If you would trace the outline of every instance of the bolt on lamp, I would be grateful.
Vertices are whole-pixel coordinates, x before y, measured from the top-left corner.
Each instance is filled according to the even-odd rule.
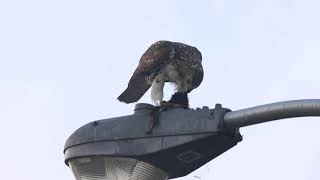
[[[320,116],[320,100],[315,99],[311,100],[301,100],[281,102],[235,111],[231,111],[218,104],[213,110],[206,107],[199,109],[169,109],[163,112],[159,113],[155,117],[155,107],[149,104],[137,104],[133,115],[118,117],[91,122],[81,127],[72,134],[66,142],[64,150],[65,156],[65,162],[71,169],[77,180],[162,180],[184,176],[192,172],[234,146],[243,139],[238,129],[241,127],[278,119],[307,116]]]

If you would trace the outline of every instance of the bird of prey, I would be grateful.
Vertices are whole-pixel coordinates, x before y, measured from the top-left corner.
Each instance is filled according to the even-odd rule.
[[[138,101],[151,86],[151,98],[156,105],[163,105],[165,104],[178,105],[174,107],[183,107],[188,108],[189,106],[188,96],[187,94],[199,86],[203,79],[202,57],[200,51],[196,48],[192,46],[177,42],[165,41],[158,41],[151,45],[142,56],[137,67],[132,76],[125,91],[118,97],[119,102],[132,103]],[[168,102],[163,101],[163,89],[166,81],[174,84],[176,91]]]

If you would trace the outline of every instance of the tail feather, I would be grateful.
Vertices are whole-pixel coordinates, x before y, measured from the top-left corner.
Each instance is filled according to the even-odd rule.
[[[151,85],[148,84],[143,75],[139,75],[135,77],[134,77],[129,81],[128,86],[126,89],[118,98],[119,101],[127,103],[132,103],[138,101],[150,87]]]

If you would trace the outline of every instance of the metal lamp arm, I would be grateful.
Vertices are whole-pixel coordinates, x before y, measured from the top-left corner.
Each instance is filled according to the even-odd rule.
[[[258,106],[253,107],[235,111],[229,112],[224,115],[224,122],[225,126],[230,127],[242,127],[256,124],[270,121],[288,118],[298,117],[313,116],[320,116],[320,99],[301,99],[303,100],[298,100],[286,101],[269,104]]]

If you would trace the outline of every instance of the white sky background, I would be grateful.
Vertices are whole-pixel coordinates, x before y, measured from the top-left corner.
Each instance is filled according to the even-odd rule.
[[[150,1],[110,1],[56,0],[52,1],[34,0],[0,0],[0,97],[1,179],[56,180],[69,180],[74,179],[70,170],[64,164],[63,146],[65,141],[71,133],[79,127],[93,120],[131,114],[134,106],[120,103],[115,99],[125,88],[142,54],[151,43],[162,39],[182,42],[196,46],[202,51],[205,76],[201,86],[190,94],[191,107],[199,107],[207,105],[213,108],[216,102],[234,110],[277,101],[310,98],[320,98],[320,20],[320,2],[316,0],[286,0],[198,1],[174,0]],[[320,180],[320,118],[296,118],[241,128],[244,140],[235,147],[193,173],[178,180],[191,180],[198,176],[203,180],[254,180],[286,179],[295,180]],[[150,92],[143,97],[140,102],[150,102]],[[170,97],[172,88],[166,88],[166,98]]]

